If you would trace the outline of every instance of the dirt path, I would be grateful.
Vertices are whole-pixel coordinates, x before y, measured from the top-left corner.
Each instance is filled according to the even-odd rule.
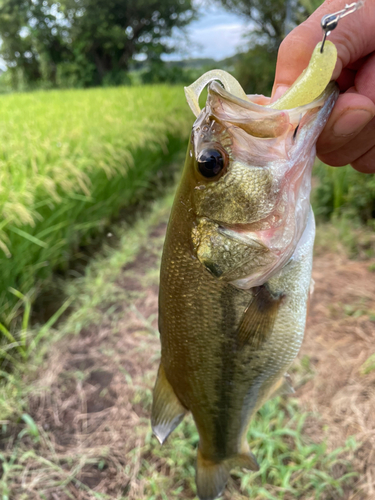
[[[303,360],[304,356],[308,356],[310,369],[313,377],[298,389],[297,395],[308,410],[318,411],[329,428],[330,444],[332,448],[342,445],[348,437],[354,435],[362,445],[357,451],[354,466],[359,473],[358,484],[358,493],[348,497],[352,499],[375,499],[375,356],[371,363],[365,363],[375,351],[375,274],[369,270],[374,266],[367,262],[350,261],[345,256],[332,255],[317,256],[314,261],[313,277],[316,283],[315,291],[307,324],[306,335],[299,358]]]
[[[146,485],[141,472],[147,461],[153,461],[154,470],[168,478],[173,464],[149,451],[156,446],[150,435],[148,422],[152,388],[159,359],[159,344],[157,328],[157,271],[165,227],[163,222],[152,230],[149,243],[133,261],[124,266],[115,284],[127,295],[126,303],[104,304],[102,324],[81,330],[79,335],[64,340],[53,350],[30,398],[29,413],[43,431],[39,436],[27,435],[23,438],[23,472],[14,478],[10,498],[24,499],[64,500],[70,498],[90,500],[94,498],[118,498],[142,499]],[[345,493],[345,499],[368,500],[375,498],[375,371],[366,370],[365,361],[374,353],[375,337],[375,274],[369,270],[369,262],[350,261],[342,255],[317,255],[314,266],[315,289],[303,348],[292,372],[298,398],[305,409],[321,413],[320,425],[329,425],[329,447],[343,446],[349,436],[354,435],[362,443],[355,453],[354,468],[359,474],[355,486]],[[321,428],[313,423],[304,430],[313,437]],[[192,498],[193,494],[188,484],[181,498]]]

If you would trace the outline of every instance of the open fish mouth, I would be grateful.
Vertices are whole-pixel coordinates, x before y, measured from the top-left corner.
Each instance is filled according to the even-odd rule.
[[[219,112],[217,118],[220,123],[220,114],[224,114],[226,122],[242,128],[255,137],[279,137],[288,125],[293,125],[297,126],[305,114],[312,109],[322,107],[327,100],[337,91],[337,84],[328,81],[324,89],[320,94],[307,103],[284,109],[277,106],[278,101],[271,103],[271,98],[258,95],[247,95],[234,77],[222,70],[213,70],[206,73],[190,86],[185,88],[185,92],[188,103],[194,114],[198,118],[202,111],[199,105],[199,97],[204,87],[208,84],[210,90],[206,106],[210,106],[215,116],[215,108],[210,101],[210,93],[219,98],[220,104],[224,103],[224,113]]]
[[[276,119],[283,124],[278,126],[279,130],[287,123],[298,124],[303,116],[311,109],[321,108],[328,99],[336,92],[338,88],[336,82],[330,82],[321,94],[310,102],[306,104],[287,109],[275,109],[272,107],[271,98],[261,95],[248,95],[244,94],[240,97],[231,93],[215,81],[210,84],[210,91],[235,106],[236,112],[239,106],[243,108],[247,115],[232,116],[227,119],[235,124],[242,124],[244,117],[248,121],[262,121],[263,127],[265,131],[263,137],[270,137],[267,125],[273,124]],[[257,118],[256,113],[260,113]]]
[[[316,106],[322,96],[324,100],[324,95],[329,88],[333,72],[337,59],[337,50],[334,44],[328,42],[323,53],[323,45],[319,44],[315,47],[308,66],[301,74],[290,88],[276,101],[272,103],[267,98],[256,96],[247,96],[240,84],[233,76],[226,72],[221,70],[213,70],[206,73],[188,87],[185,87],[186,98],[189,105],[196,117],[200,116],[201,110],[199,104],[199,97],[202,91],[207,84],[216,80],[221,81],[223,90],[220,94],[234,104],[248,105],[251,100],[253,106],[255,99],[258,104],[272,112],[279,110],[290,110],[294,109],[299,111],[306,106]]]
[[[319,111],[323,108],[330,108],[324,114],[328,116],[338,95],[338,86],[333,82],[329,83],[321,95],[307,104],[284,110],[273,109],[270,98],[257,95],[245,95],[246,99],[232,94],[215,81],[210,84],[206,107],[214,120],[225,126],[233,126],[244,131],[250,137],[257,139],[281,139],[288,135],[292,134],[292,139],[296,139],[297,130],[307,125],[312,126],[321,118]],[[328,102],[333,102],[332,107]]]

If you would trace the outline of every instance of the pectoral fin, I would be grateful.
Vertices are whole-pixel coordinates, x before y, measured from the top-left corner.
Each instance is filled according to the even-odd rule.
[[[166,377],[164,369],[162,364],[160,364],[158,374],[153,393],[153,400],[151,422],[153,432],[162,445],[168,436],[178,425],[180,423],[187,412],[187,410],[179,401]]]
[[[284,298],[284,294],[273,294],[266,284],[256,288],[254,295],[249,305],[245,311],[237,332],[237,341],[240,348],[248,345],[257,350],[261,345],[269,336],[272,332],[279,307]]]
[[[251,453],[251,452],[238,454],[236,456],[220,462],[216,462],[203,457],[200,449],[198,449],[197,462],[196,482],[197,488],[197,494],[200,500],[213,500],[219,496],[224,489],[229,477],[231,469],[238,467],[256,471],[259,470],[259,466],[255,458]]]

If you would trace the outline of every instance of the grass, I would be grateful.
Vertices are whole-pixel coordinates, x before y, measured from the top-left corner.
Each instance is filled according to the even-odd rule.
[[[157,273],[163,239],[162,227],[167,219],[172,197],[155,203],[151,214],[131,227],[111,226],[117,245],[104,245],[102,255],[90,263],[84,276],[66,284],[65,293],[73,299],[70,315],[56,328],[51,327],[41,339],[38,349],[31,352],[28,365],[7,376],[0,388],[0,430],[0,493],[3,499],[28,500],[53,498],[87,500],[165,500],[195,497],[194,474],[198,437],[192,418],[188,417],[174,432],[162,448],[152,436],[149,423],[152,390],[159,358],[159,343],[155,320]],[[351,438],[341,447],[330,449],[326,443],[330,429],[322,425],[319,415],[307,413],[296,399],[278,398],[267,403],[252,422],[248,437],[250,446],[262,467],[257,474],[234,470],[224,498],[234,500],[251,498],[255,500],[337,500],[354,483],[355,477],[350,464],[356,444]],[[310,374],[311,368],[307,357],[301,360],[301,378]],[[91,412],[90,403],[107,402],[102,410]],[[99,375],[112,376],[112,383],[100,385]]]
[[[350,461],[341,457],[350,455],[358,447],[353,439],[349,439],[343,447],[329,452],[323,437],[317,442],[303,435],[306,425],[319,422],[319,417],[310,415],[301,411],[296,399],[285,400],[278,398],[267,403],[253,420],[248,435],[249,444],[260,465],[260,469],[256,474],[234,469],[224,497],[229,499],[238,500],[248,498],[259,500],[267,499],[271,500],[340,498],[346,486],[356,474],[351,471]],[[195,487],[194,483],[196,452],[199,438],[193,422],[190,417],[175,433],[164,447],[155,446],[150,430],[146,436],[144,448],[141,453],[141,463],[139,478],[147,478],[143,491],[138,493],[140,497],[150,500],[162,498],[180,498],[183,491],[187,498],[194,497]],[[153,458],[149,459],[151,453]]]
[[[318,182],[317,188],[313,191],[312,202],[315,214],[319,220],[327,220],[332,217],[343,218],[356,223],[357,225],[362,224],[366,225],[373,229],[374,228],[375,208],[375,179],[373,175],[367,175],[356,171],[349,165],[338,168],[328,166],[317,160],[313,173]]]
[[[22,355],[11,358],[15,368],[14,373],[7,373],[0,370],[0,420],[7,420],[15,415],[19,417],[26,411],[26,400],[28,392],[28,384],[23,384],[23,377],[27,376],[32,379],[45,357],[62,338],[79,335],[81,331],[89,330],[94,325],[100,325],[109,318],[113,321],[124,314],[122,310],[117,312],[115,305],[127,302],[134,295],[118,285],[118,276],[122,274],[122,269],[149,246],[149,233],[154,226],[161,222],[166,221],[173,201],[173,196],[169,195],[161,200],[153,202],[153,210],[146,218],[140,219],[132,226],[125,222],[111,225],[112,238],[104,242],[101,251],[86,267],[84,276],[68,280],[62,280],[59,284],[61,288],[61,295],[69,297],[68,301],[71,305],[68,316],[56,329],[52,317],[50,323],[39,326],[30,327],[26,334],[26,338],[32,340],[25,348],[25,355],[29,363],[24,363]],[[158,282],[158,268],[147,269],[147,284]],[[159,240],[159,245],[154,249],[159,260],[161,252],[162,240]],[[11,339],[7,346],[9,350],[14,348],[13,343],[19,345],[15,339]]]
[[[375,237],[374,232],[371,228],[361,224],[351,218],[352,217],[332,215],[330,222],[323,222],[318,219],[319,229],[316,236],[315,246],[319,254],[331,252],[343,255],[349,255],[350,258],[362,260],[367,260],[375,257]]]
[[[88,493],[81,498],[116,499],[134,498],[151,500],[162,499],[194,498],[195,487],[194,483],[196,452],[198,437],[193,421],[190,417],[176,430],[165,446],[161,447],[153,439],[146,418],[134,430],[138,444],[123,457],[124,463],[119,464],[124,470],[125,476],[132,477],[132,482],[126,489],[126,494],[113,497],[104,492],[95,491],[80,480],[83,470],[88,467],[101,472],[112,465],[115,458],[105,446],[86,452],[65,454],[57,453],[49,436],[29,415],[23,415],[24,427],[16,437],[11,450],[0,454],[0,466],[3,470],[0,486],[4,498],[27,498],[22,493],[21,479],[23,475],[25,485],[34,483],[29,490],[34,492],[34,487],[38,486],[40,498],[47,498],[48,490],[54,490],[71,498],[73,490]],[[309,414],[300,412],[297,400],[284,401],[278,398],[264,406],[252,423],[248,438],[251,448],[256,455],[261,466],[259,472],[251,473],[238,470],[233,471],[225,498],[236,500],[250,498],[255,500],[324,499],[339,499],[356,474],[352,472],[349,459],[358,445],[350,438],[344,446],[329,452],[324,441],[315,442],[304,435],[304,428]],[[148,391],[143,390],[141,400],[149,410]],[[134,399],[139,405],[139,396]]]
[[[174,153],[184,147],[193,118],[185,103],[182,87],[154,86],[40,92],[6,95],[0,97],[0,281],[0,320],[4,328],[8,329],[14,319],[22,317],[26,304],[31,303],[54,269],[66,269],[78,248],[104,229],[110,218],[116,217],[120,209],[140,199],[148,187],[164,177]]]

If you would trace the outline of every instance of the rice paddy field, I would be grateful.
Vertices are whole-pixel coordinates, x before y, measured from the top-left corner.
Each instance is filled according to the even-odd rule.
[[[183,147],[193,118],[185,103],[182,88],[166,86],[146,86],[83,90],[45,91],[21,94],[1,95],[0,100],[0,308],[1,334],[8,337],[8,341],[15,340],[9,332],[15,321],[27,324],[31,305],[41,287],[51,276],[53,270],[66,268],[80,246],[88,242],[92,236],[103,231],[109,220],[117,216],[120,209],[142,198],[146,190],[165,175],[173,155]]]
[[[198,436],[192,419],[188,416],[161,447],[151,434],[150,421],[152,390],[160,357],[157,310],[160,257],[173,195],[155,200],[182,167],[187,138],[193,119],[180,87],[149,86],[124,88],[41,92],[0,96],[0,499],[5,500],[161,500],[196,498],[194,478]],[[252,422],[247,439],[261,466],[257,474],[233,469],[223,500],[373,500],[375,493],[374,437],[375,433],[375,285],[374,234],[359,223],[372,224],[373,180],[346,169],[333,171],[318,165],[314,203],[319,220],[333,216],[334,222],[318,225],[313,276],[316,282],[303,347],[290,371],[296,394],[268,401]],[[31,313],[55,282],[61,296],[54,313],[38,322]],[[76,265],[92,242],[99,243],[77,272]],[[362,189],[368,196],[360,199],[355,193]]]

